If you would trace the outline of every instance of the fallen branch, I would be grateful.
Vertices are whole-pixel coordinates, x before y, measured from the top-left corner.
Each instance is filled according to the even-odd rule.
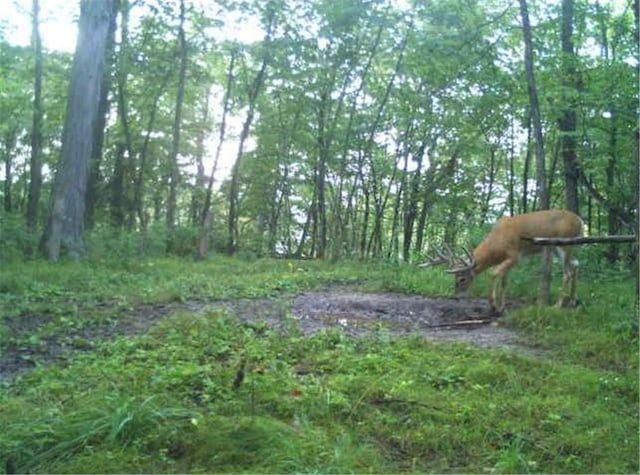
[[[491,319],[477,319],[463,320],[447,323],[445,324],[429,325],[428,328],[441,328],[457,326],[473,325],[488,324],[493,322],[496,320],[493,318]]]
[[[535,245],[549,245],[564,246],[578,244],[607,243],[618,243],[635,242],[637,241],[637,237],[633,235],[613,235],[609,236],[599,236],[577,237],[569,238],[547,237],[523,237],[522,239],[526,240]]]

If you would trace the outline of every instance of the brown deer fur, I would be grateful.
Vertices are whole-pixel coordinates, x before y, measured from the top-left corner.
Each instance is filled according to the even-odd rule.
[[[491,291],[489,300],[493,309],[500,312],[504,309],[504,299],[508,273],[511,268],[516,265],[520,257],[540,253],[544,246],[535,245],[526,239],[536,237],[581,237],[583,232],[583,223],[581,218],[572,212],[564,210],[546,210],[501,218],[486,237],[473,251],[472,258],[461,266],[448,270],[456,276],[456,294],[460,295],[468,290],[476,275],[493,266]],[[558,305],[575,305],[578,264],[572,257],[572,246],[559,247],[554,246],[557,254],[563,260],[564,272],[562,291]]]

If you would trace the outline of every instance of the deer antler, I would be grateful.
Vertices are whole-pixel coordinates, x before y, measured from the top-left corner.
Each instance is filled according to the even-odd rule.
[[[462,249],[465,255],[465,257],[460,259],[461,264],[462,264],[468,267],[471,266],[471,267],[475,266],[476,261],[474,256],[472,252],[471,253],[470,248],[467,244],[467,246],[463,246]]]
[[[466,271],[472,269],[476,266],[476,262],[475,258],[473,254],[470,250],[470,246],[462,246],[463,255],[455,255],[447,246],[448,252],[448,263],[450,268],[446,271],[449,273],[457,273],[462,271]]]
[[[417,266],[422,268],[435,266],[443,264],[453,265],[451,264],[455,261],[455,257],[449,245],[444,245],[443,248],[445,249],[433,249],[432,254],[428,256],[426,261]]]

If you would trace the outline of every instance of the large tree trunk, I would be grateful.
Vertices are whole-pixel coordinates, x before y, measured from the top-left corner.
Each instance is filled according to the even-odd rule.
[[[86,196],[85,224],[89,229],[93,227],[95,220],[95,209],[98,202],[98,189],[101,180],[100,171],[104,141],[107,117],[109,110],[109,93],[111,89],[111,71],[112,66],[115,41],[116,19],[119,6],[119,0],[115,0],[114,5],[114,9],[109,28],[106,51],[106,60],[108,63],[104,69],[98,108],[98,113],[94,129],[93,145]]]
[[[536,190],[539,204],[538,208],[543,210],[549,208],[550,200],[547,185],[545,157],[540,111],[533,66],[533,54],[532,37],[526,0],[519,0],[521,12],[525,50],[525,66],[530,106],[531,118],[535,140],[536,162],[537,173],[536,178]],[[547,306],[550,302],[551,260],[551,254],[546,248],[543,253],[541,274],[539,290],[539,303]]]
[[[53,189],[50,215],[43,238],[43,249],[50,260],[58,260],[63,249],[73,257],[81,257],[85,251],[83,239],[85,200],[90,157],[92,152],[94,127],[97,116],[109,25],[114,11],[113,0],[92,1],[82,0],[79,24],[79,34],[72,69],[68,103],[62,142],[61,162],[57,171]]]
[[[42,49],[41,39],[39,29],[39,10],[40,12],[39,0],[33,0],[32,7],[32,43],[34,51],[35,66],[34,73],[34,85],[33,118],[31,136],[30,180],[29,187],[26,220],[28,230],[31,234],[36,230],[38,207],[40,198],[42,179],[42,133],[41,129],[43,113],[42,98],[42,70],[43,66]]]

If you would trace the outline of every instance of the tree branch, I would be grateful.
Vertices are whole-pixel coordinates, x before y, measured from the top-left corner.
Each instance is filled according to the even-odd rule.
[[[613,235],[609,236],[594,236],[567,238],[545,237],[523,237],[522,239],[530,242],[535,245],[548,245],[565,246],[577,244],[608,243],[614,243],[637,242],[637,237],[634,235]]]

